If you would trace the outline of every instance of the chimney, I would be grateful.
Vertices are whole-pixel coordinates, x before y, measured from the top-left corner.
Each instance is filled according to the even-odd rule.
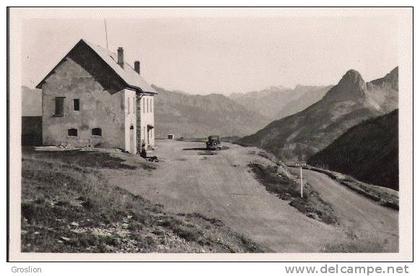
[[[117,60],[118,65],[120,65],[123,69],[124,67],[124,51],[122,47],[118,47],[118,52],[117,50],[118,56],[118,62]]]
[[[134,69],[140,76],[140,61],[135,61],[134,64]]]

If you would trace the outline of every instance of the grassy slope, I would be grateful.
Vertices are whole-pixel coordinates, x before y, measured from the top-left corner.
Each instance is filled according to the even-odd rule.
[[[325,149],[311,157],[308,161],[309,164],[350,175],[362,181],[397,190],[399,189],[398,146],[398,109],[389,114],[365,121],[350,129]]]
[[[125,164],[120,157],[101,152],[34,152],[25,150],[23,155],[22,166],[22,252],[193,252],[261,252],[263,249],[243,236],[232,231],[219,220],[205,217],[199,214],[172,214],[165,212],[163,206],[154,204],[122,189],[108,185],[100,173],[101,169],[138,170],[153,170],[153,166],[141,161]]]

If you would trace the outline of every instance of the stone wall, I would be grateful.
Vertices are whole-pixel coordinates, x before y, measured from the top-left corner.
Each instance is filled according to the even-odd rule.
[[[125,117],[126,107],[126,96],[130,93],[125,93],[123,85],[115,76],[105,64],[91,53],[82,49],[74,49],[65,60],[64,60],[54,69],[54,73],[48,76],[42,86],[43,122],[42,136],[44,145],[71,144],[77,146],[91,146],[114,147],[127,150],[126,137],[127,122]],[[64,97],[64,114],[61,118],[55,115],[55,97]],[[73,99],[80,99],[80,111],[74,111]],[[102,136],[92,135],[92,128],[102,128]],[[72,128],[78,129],[78,136],[69,136],[67,131]]]

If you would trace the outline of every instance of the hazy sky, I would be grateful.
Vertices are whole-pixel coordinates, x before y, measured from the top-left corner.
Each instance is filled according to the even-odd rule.
[[[124,47],[126,60],[131,63],[138,58],[142,64],[142,74],[148,82],[170,89],[176,89],[198,94],[243,92],[262,89],[274,85],[293,87],[298,84],[308,85],[335,84],[348,69],[357,69],[367,81],[383,76],[398,64],[398,20],[390,12],[378,10],[367,13],[329,10],[323,13],[318,10],[308,11],[277,9],[273,10],[259,9],[244,12],[233,9],[218,10],[214,9],[201,13],[196,9],[180,10],[167,10],[155,9],[130,11],[129,15],[108,9],[105,13],[96,13],[90,18],[83,13],[76,13],[78,18],[56,14],[56,18],[51,18],[51,14],[44,17],[42,11],[36,14],[37,19],[25,20],[22,31],[23,84],[34,87],[43,77],[68,51],[79,39],[84,38],[91,42],[106,47],[103,17],[107,19],[109,44],[109,48],[115,52],[118,45]]]

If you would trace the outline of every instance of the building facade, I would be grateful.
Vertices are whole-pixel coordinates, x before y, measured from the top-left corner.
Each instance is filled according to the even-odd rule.
[[[77,147],[104,147],[119,148],[131,153],[139,153],[143,147],[150,149],[155,146],[154,135],[154,96],[158,93],[144,81],[140,74],[140,64],[137,60],[132,67],[124,61],[124,51],[121,47],[116,54],[81,39],[43,80],[36,87],[42,89],[42,141],[44,145],[71,145]]]

